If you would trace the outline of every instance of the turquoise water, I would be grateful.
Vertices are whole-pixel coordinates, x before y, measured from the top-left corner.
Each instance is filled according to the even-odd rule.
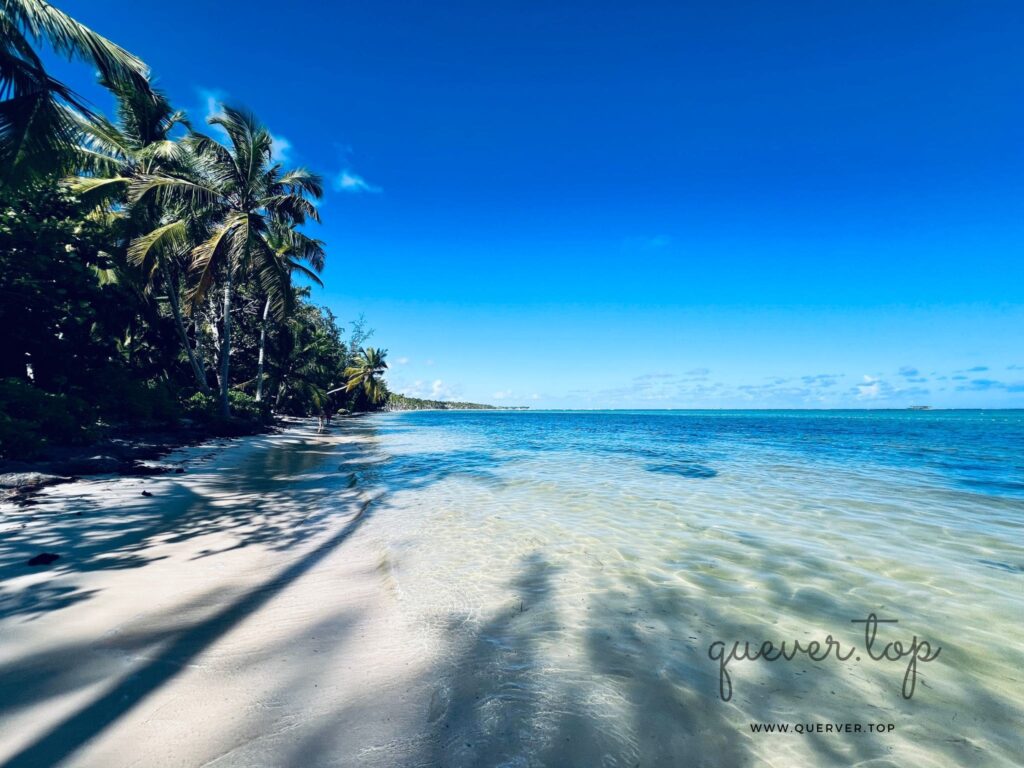
[[[433,694],[424,728],[432,732],[440,765],[548,765],[1007,766],[1023,764],[1024,670],[1024,412],[678,411],[670,412],[418,412],[375,416],[358,423],[372,445],[372,459],[351,467],[357,482],[382,494],[361,534],[381,550],[382,570],[428,660]],[[823,641],[829,635],[862,660],[730,661],[731,698],[725,702],[720,662],[708,657],[714,642]],[[893,640],[927,639],[940,655],[917,663],[912,698],[902,696],[909,659],[874,660],[866,653],[863,621],[871,614],[900,623],[880,625],[875,651]],[[751,723],[860,725],[862,732],[755,734]]]

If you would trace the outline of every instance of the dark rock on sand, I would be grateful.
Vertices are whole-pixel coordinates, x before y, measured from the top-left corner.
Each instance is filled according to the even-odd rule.
[[[12,472],[0,474],[0,488],[10,490],[30,490],[67,481],[67,477],[30,471],[28,472]]]
[[[27,561],[27,565],[32,566],[44,566],[49,565],[60,558],[60,555],[53,553],[42,553],[33,557]]]
[[[149,476],[163,474],[171,471],[171,466],[141,462],[137,462],[122,470],[120,474],[135,476]]]
[[[72,478],[59,475],[33,471],[14,471],[0,474],[0,501],[10,501],[24,505],[28,503],[28,497],[43,488],[52,485],[68,481]]]

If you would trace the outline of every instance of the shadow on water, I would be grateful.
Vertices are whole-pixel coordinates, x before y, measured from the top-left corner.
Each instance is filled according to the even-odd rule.
[[[510,603],[474,628],[453,616],[447,644],[453,656],[440,668],[427,673],[437,687],[427,709],[431,746],[411,764],[452,768],[475,766],[694,766],[740,767],[755,764],[735,724],[727,719],[728,705],[716,700],[717,682],[703,650],[694,641],[716,617],[711,607],[674,587],[647,585],[638,580],[626,587],[596,582],[588,597],[588,619],[580,636],[567,636],[556,598],[559,569],[538,552],[525,558],[518,574],[509,585]],[[579,653],[583,658],[559,664],[559,657]]]
[[[717,476],[717,471],[709,467],[700,464],[677,462],[666,464],[650,464],[646,466],[646,470],[653,473],[675,475],[688,478],[697,479],[709,479]]]
[[[430,746],[411,764],[452,768],[475,766],[702,766],[726,768],[761,765],[766,754],[794,766],[809,757],[819,766],[894,766],[908,764],[891,735],[870,732],[787,735],[753,734],[750,723],[898,723],[897,728],[914,729],[916,717],[928,712],[927,669],[922,671],[918,701],[904,701],[898,692],[903,670],[887,671],[882,685],[866,685],[853,667],[831,659],[818,663],[799,658],[791,663],[734,663],[732,672],[735,695],[728,704],[718,698],[718,663],[708,658],[708,645],[716,639],[762,641],[771,624],[729,615],[727,598],[718,601],[666,581],[654,582],[639,575],[615,582],[596,577],[587,593],[587,618],[582,627],[567,633],[558,595],[560,568],[538,551],[523,559],[517,576],[508,584],[509,602],[475,625],[453,615],[445,644],[451,656],[425,676],[436,688],[425,711]],[[909,738],[924,760],[947,765],[964,765],[981,757],[979,747],[963,738],[934,739],[925,732]],[[965,704],[982,712],[998,712],[1007,705],[967,674],[955,673]]]
[[[662,585],[653,589],[638,579],[626,586],[596,579],[589,589],[587,617],[579,637],[566,635],[561,630],[565,618],[558,614],[552,593],[554,582],[547,582],[546,600],[535,607],[543,616],[517,634],[512,621],[502,623],[506,646],[530,648],[545,638],[545,629],[554,636],[542,643],[547,658],[528,659],[533,665],[535,687],[547,690],[545,706],[526,713],[535,721],[515,719],[524,738],[503,745],[505,753],[467,764],[485,765],[634,766],[688,765],[743,766],[749,762],[721,708],[708,701],[710,677],[704,669],[685,664],[693,648],[679,615],[692,609],[681,590]],[[582,657],[576,670],[565,675],[551,662],[565,642],[576,643]],[[524,564],[523,576],[543,571],[555,575],[559,570],[534,553]],[[694,623],[707,623],[712,610],[706,605],[693,619]],[[480,681],[479,689],[502,677],[499,663],[495,675]],[[493,626],[485,626],[480,634],[485,640],[493,633]],[[485,659],[491,643],[477,643]]]

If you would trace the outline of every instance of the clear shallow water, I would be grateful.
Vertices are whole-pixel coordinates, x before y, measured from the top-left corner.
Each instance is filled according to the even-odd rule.
[[[421,412],[381,415],[359,422],[371,441],[373,461],[353,466],[355,483],[383,493],[362,533],[380,548],[382,573],[429,660],[431,696],[425,720],[439,764],[520,766],[801,765],[1023,765],[1024,649],[1024,412],[747,412]],[[721,701],[719,665],[707,655],[714,641],[823,641],[828,634],[865,657],[852,661],[731,662],[732,699]],[[917,636],[943,648],[937,660],[918,664],[914,697],[904,700],[900,690],[908,662],[867,660],[861,620],[873,613],[900,623],[880,628],[878,645]],[[892,733],[752,734],[750,723],[893,723]]]

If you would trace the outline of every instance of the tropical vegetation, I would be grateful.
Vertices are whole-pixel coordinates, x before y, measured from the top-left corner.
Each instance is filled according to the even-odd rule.
[[[499,410],[496,406],[466,402],[433,400],[417,398],[389,392],[384,408],[385,410],[396,411],[423,410]],[[528,410],[524,407],[509,407],[501,410]]]
[[[372,333],[361,318],[352,323],[347,338],[335,315],[309,298],[327,263],[341,260],[307,229],[321,220],[315,203],[324,192],[321,178],[306,168],[285,168],[275,158],[271,133],[250,111],[228,103],[201,127],[151,85],[147,67],[135,56],[41,0],[5,0],[0,6],[0,322],[8,348],[0,358],[0,457],[29,456],[55,444],[85,442],[113,429],[175,424],[184,418],[228,433],[262,428],[277,415],[317,415],[381,408],[390,396],[383,381],[386,351],[364,345]],[[46,71],[40,53],[43,46],[93,68],[117,101],[115,115],[106,118]]]

